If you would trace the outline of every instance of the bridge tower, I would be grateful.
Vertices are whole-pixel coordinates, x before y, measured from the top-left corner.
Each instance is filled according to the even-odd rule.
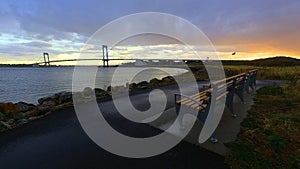
[[[49,54],[45,52],[43,53],[44,61],[44,66],[50,66],[50,63]]]
[[[108,55],[108,47],[106,45],[102,45],[102,50],[103,56],[102,61],[103,59],[103,67],[109,67],[108,62],[109,62]]]

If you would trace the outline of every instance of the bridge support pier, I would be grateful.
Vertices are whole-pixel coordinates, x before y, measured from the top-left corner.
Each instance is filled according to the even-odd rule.
[[[50,63],[49,54],[45,52],[43,53],[44,59],[44,66],[50,66]]]
[[[102,45],[102,50],[103,56],[102,54],[103,67],[109,67],[108,61],[109,63],[108,54],[108,47],[106,45]]]

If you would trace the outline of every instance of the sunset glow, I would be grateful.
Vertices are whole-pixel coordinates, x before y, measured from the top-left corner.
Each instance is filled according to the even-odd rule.
[[[193,23],[207,35],[216,49],[217,53],[222,60],[251,60],[255,59],[279,56],[288,56],[300,59],[299,44],[300,46],[300,22],[299,18],[300,14],[298,8],[300,5],[300,1],[289,1],[289,3],[277,0],[273,1],[259,1],[237,2],[233,0],[224,2],[204,1],[173,1],[169,0],[163,1],[156,1],[152,4],[160,4],[154,6],[147,1],[123,2],[115,1],[100,2],[106,5],[101,5],[96,2],[83,3],[85,2],[71,3],[67,1],[40,1],[32,0],[24,2],[4,0],[0,2],[0,64],[29,64],[43,61],[43,52],[49,52],[51,60],[68,59],[73,59],[78,57],[82,49],[89,48],[84,44],[92,35],[93,33],[106,24],[119,17],[130,14],[147,11],[166,12],[183,18]],[[190,55],[184,52],[180,52],[178,44],[170,43],[166,41],[161,42],[158,40],[157,44],[150,47],[139,45],[130,45],[127,50],[118,51],[114,49],[110,52],[110,56],[117,58],[137,58],[144,59],[145,55],[150,53],[155,54],[156,58],[174,56],[182,58]],[[99,57],[101,54],[101,48],[94,50],[95,55],[90,57]],[[115,3],[119,4],[122,8],[115,10]],[[89,16],[83,8],[89,8]],[[68,12],[69,8],[77,12],[75,13]],[[70,62],[60,64],[75,64]],[[232,52],[236,52],[236,55],[231,55]],[[48,11],[55,11],[55,13],[47,12]],[[116,11],[114,13],[106,11]],[[134,6],[138,6],[138,10]],[[169,52],[169,56],[165,55]]]

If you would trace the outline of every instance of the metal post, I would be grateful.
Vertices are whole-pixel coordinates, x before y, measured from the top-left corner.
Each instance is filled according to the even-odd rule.
[[[176,94],[176,92],[174,96],[175,100],[175,107],[176,113],[178,117],[180,128],[180,129],[184,129],[183,118],[183,114],[182,113],[184,112],[181,112],[181,115],[179,111],[180,109],[180,104],[179,106],[176,102],[179,100],[181,100],[181,95],[180,94]]]
[[[232,84],[229,85],[231,86],[227,86],[228,90],[228,93],[226,97],[226,102],[225,102],[227,106],[227,107],[230,111],[233,117],[236,117],[236,113],[234,112],[233,105],[233,101],[234,95],[236,88],[236,80],[237,82],[236,78],[234,79],[233,80]]]
[[[106,45],[106,66],[109,67],[108,62],[108,50]]]
[[[244,88],[248,94],[250,94],[249,87],[250,87],[251,73],[249,73],[246,75],[245,88]]]
[[[236,87],[236,93],[238,97],[239,97],[243,104],[244,104],[244,95],[243,97],[244,91],[246,80],[246,75],[243,75],[243,77],[240,77]]]
[[[44,61],[44,66],[46,66],[46,53],[43,53]]]
[[[47,52],[48,64],[48,66],[50,66],[50,62],[49,55]]]
[[[106,45],[102,45],[102,55],[103,53],[102,57],[103,63],[103,67],[108,67],[109,66],[108,63],[108,50]]]
[[[50,66],[50,63],[49,54],[45,52],[43,53],[44,61],[44,66]]]

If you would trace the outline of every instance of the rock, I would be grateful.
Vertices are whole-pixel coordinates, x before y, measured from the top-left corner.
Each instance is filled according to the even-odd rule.
[[[39,118],[39,116],[32,116],[34,117],[29,117],[28,120],[31,121],[35,120]]]
[[[19,113],[13,117],[16,119],[16,120],[25,118],[26,117],[25,113],[20,113],[22,112]]]
[[[73,96],[74,102],[75,100],[74,104],[79,103],[85,103],[90,101],[96,98],[93,97],[93,95],[87,96],[89,95],[84,95],[83,92],[77,92],[79,93],[74,93]]]
[[[49,101],[44,101],[42,105],[40,106],[50,108],[55,106],[56,104],[56,102],[52,100],[47,100]]]
[[[136,83],[131,83],[129,86],[129,90],[132,91],[136,90],[138,87]]]
[[[59,98],[58,101],[59,99],[58,103],[60,104],[68,102],[71,102],[72,100],[72,92],[62,92],[59,94]]]
[[[14,114],[16,114],[20,111],[16,105],[10,102],[6,103],[0,103],[0,112],[3,112],[1,113],[6,114],[10,112]]]
[[[158,87],[160,83],[160,82],[161,81],[156,78],[152,79],[151,79],[148,85],[151,87]]]
[[[10,119],[7,121],[5,122],[10,125],[14,124],[15,119],[14,121],[14,119]]]
[[[94,90],[96,94],[99,93],[101,93],[106,92],[106,91],[100,88],[95,88]]]
[[[26,103],[24,102],[19,102],[15,104],[17,107],[21,112],[25,112],[31,110],[35,107],[35,105]]]
[[[93,95],[93,90],[89,87],[85,87],[83,91],[82,92],[83,96],[86,97],[92,97]]]
[[[175,80],[172,76],[169,76],[162,78],[162,81],[167,83],[171,83],[175,82]]]
[[[17,126],[18,126],[28,123],[28,120],[26,119],[21,119],[17,121]]]
[[[116,86],[112,88],[112,91],[116,93],[120,93],[125,91],[125,87],[123,86]]]
[[[148,88],[148,82],[146,81],[141,81],[143,82],[139,82],[137,85],[138,88],[140,89],[144,89]]]
[[[38,115],[42,115],[46,113],[56,106],[56,102],[51,100],[47,100],[49,101],[44,101],[43,104],[38,106]]]
[[[38,106],[39,111],[38,111],[37,115],[45,114],[46,112],[50,111],[50,108],[52,107],[44,106]]]
[[[31,121],[44,117],[44,115],[38,115],[40,116],[34,116],[27,119],[30,121]]]
[[[51,109],[51,111],[56,111],[64,109],[69,107],[73,105],[73,102],[69,102],[65,103],[58,105]]]
[[[39,98],[38,101],[39,104],[41,104],[49,97],[42,97],[44,98]]]
[[[111,91],[111,86],[108,86],[107,89],[107,91]]]
[[[58,104],[59,94],[55,94],[55,95],[49,97],[45,97],[38,99],[38,102],[41,106],[44,102],[48,101],[51,101],[55,103],[56,104]]]
[[[39,112],[38,108],[25,112],[25,116],[28,117],[36,116],[40,113]]]
[[[109,95],[107,91],[103,90],[103,89],[96,88],[94,89],[96,97],[99,98],[103,98]]]
[[[77,92],[73,94],[73,99],[75,102],[73,103],[82,103],[84,99],[84,97],[83,97],[81,92]]]
[[[141,86],[138,88],[143,89],[147,89],[149,87],[147,86]]]
[[[8,129],[11,129],[12,128],[11,125],[8,124],[8,123],[1,121],[0,120],[0,125]]]
[[[47,116],[53,113],[50,111],[46,113],[43,115]]]

